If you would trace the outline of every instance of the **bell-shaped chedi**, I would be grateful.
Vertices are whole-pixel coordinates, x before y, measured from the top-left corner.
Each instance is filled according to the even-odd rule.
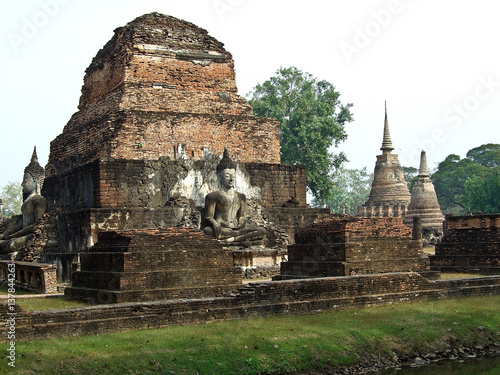
[[[431,181],[427,163],[426,153],[422,149],[418,179],[415,183],[412,190],[411,200],[404,220],[405,224],[411,227],[413,224],[413,217],[420,217],[424,239],[430,240],[433,237],[440,237],[443,232],[443,225],[444,217],[440,207],[432,180]]]
[[[358,208],[358,216],[367,217],[400,217],[404,216],[411,198],[407,183],[404,177],[404,173],[398,159],[398,155],[391,153],[394,149],[391,140],[386,107],[385,112],[384,132],[382,146],[382,156],[378,154],[374,172],[374,178],[369,198],[365,204]]]
[[[207,31],[191,23],[158,13],[142,15],[125,26],[116,29],[114,37],[99,51],[86,71],[78,112],[73,115],[61,134],[51,144],[51,150],[46,171],[48,176],[59,174],[92,161],[102,159],[157,160],[162,157],[177,158],[180,149],[184,158],[196,160],[203,159],[208,149],[214,154],[222,154],[225,145],[232,150],[235,159],[242,162],[280,163],[279,122],[273,119],[253,117],[252,107],[237,93],[233,58],[222,43],[210,36]]]

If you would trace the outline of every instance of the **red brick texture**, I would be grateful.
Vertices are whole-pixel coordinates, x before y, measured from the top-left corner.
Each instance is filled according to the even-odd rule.
[[[494,214],[490,215],[458,216],[453,216],[447,215],[445,223],[445,232],[441,242],[435,246],[435,255],[430,257],[431,269],[446,272],[472,272],[492,274],[500,274],[500,214]]]
[[[208,35],[207,31],[190,23],[156,13],[152,13],[138,18],[123,27],[116,29],[114,37],[99,51],[86,71],[79,107],[80,111],[73,115],[61,134],[52,143],[46,174],[52,176],[99,159],[157,160],[162,157],[174,158],[178,156],[178,145],[183,145],[186,157],[195,161],[207,157],[206,150],[222,155],[225,145],[230,150],[232,159],[239,162],[280,163],[279,122],[274,119],[253,117],[252,108],[237,92],[234,65],[231,54],[223,48],[223,44]]]
[[[403,224],[403,218],[360,218],[344,216],[337,216],[332,219],[325,220],[302,229],[295,236],[295,244],[288,246],[288,262],[281,263],[281,275],[278,279],[353,275],[411,271],[424,272],[429,271],[428,259],[421,251],[421,241],[412,240],[411,230]]]
[[[235,290],[242,284],[242,270],[234,267],[232,251],[224,247],[215,240],[192,228],[171,228],[163,230],[138,230],[100,233],[98,242],[89,253],[81,253],[81,271],[74,272],[72,287],[65,289],[66,298],[90,300],[95,303],[109,303],[166,299],[213,297],[223,295]]]

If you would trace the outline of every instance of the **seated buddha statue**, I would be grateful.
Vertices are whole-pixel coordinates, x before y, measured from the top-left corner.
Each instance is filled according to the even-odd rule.
[[[266,234],[266,229],[258,226],[247,221],[246,212],[246,196],[234,190],[236,167],[236,163],[230,159],[226,148],[223,157],[217,167],[217,172],[220,184],[220,189],[206,195],[205,200],[204,221],[205,225],[203,229],[205,234],[213,236],[223,243],[234,245],[245,245],[253,242],[262,240]]]
[[[30,164],[25,168],[22,185],[23,191],[23,203],[21,207],[22,219],[22,225],[12,227],[6,232],[0,234],[0,253],[9,253],[18,251],[24,246],[27,241],[33,237],[34,224],[41,219],[47,208],[47,201],[41,194],[41,190],[45,176],[45,172],[38,162],[38,160],[35,147]]]

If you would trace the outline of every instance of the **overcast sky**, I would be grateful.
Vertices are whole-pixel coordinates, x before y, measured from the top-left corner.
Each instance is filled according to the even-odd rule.
[[[347,125],[348,140],[339,147],[349,158],[348,168],[367,168],[371,173],[382,142],[385,100],[387,105],[393,144],[402,164],[417,167],[420,151],[426,148],[430,169],[434,167],[448,155],[454,153],[464,157],[468,150],[486,143],[500,143],[500,3],[493,0],[355,0],[306,1],[282,0],[2,0],[0,7],[1,63],[0,111],[1,115],[0,188],[9,182],[22,181],[24,167],[29,163],[33,147],[37,147],[40,164],[47,164],[51,141],[59,134],[77,108],[85,70],[98,51],[113,35],[113,30],[146,13],[156,11],[189,21],[208,30],[209,34],[221,41],[234,57],[239,94],[245,96],[255,85],[268,79],[281,67],[294,66],[334,85],[341,94],[341,102],[353,104],[354,122]]]

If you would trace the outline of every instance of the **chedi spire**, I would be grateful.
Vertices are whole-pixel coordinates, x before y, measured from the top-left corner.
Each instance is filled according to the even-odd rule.
[[[358,216],[367,217],[403,217],[411,200],[411,196],[404,176],[404,172],[398,160],[398,155],[392,153],[393,147],[390,135],[386,107],[385,114],[384,137],[381,149],[383,151],[381,155],[377,155],[377,160],[375,165],[373,182],[368,200],[358,209]]]
[[[423,149],[421,152],[420,164],[418,178],[428,178],[430,177],[430,173],[429,173],[426,155],[426,153]]]
[[[385,101],[385,115],[384,130],[382,147],[380,148],[383,152],[385,154],[387,153],[391,153],[394,149],[391,138],[389,128],[387,113],[387,106]]]

